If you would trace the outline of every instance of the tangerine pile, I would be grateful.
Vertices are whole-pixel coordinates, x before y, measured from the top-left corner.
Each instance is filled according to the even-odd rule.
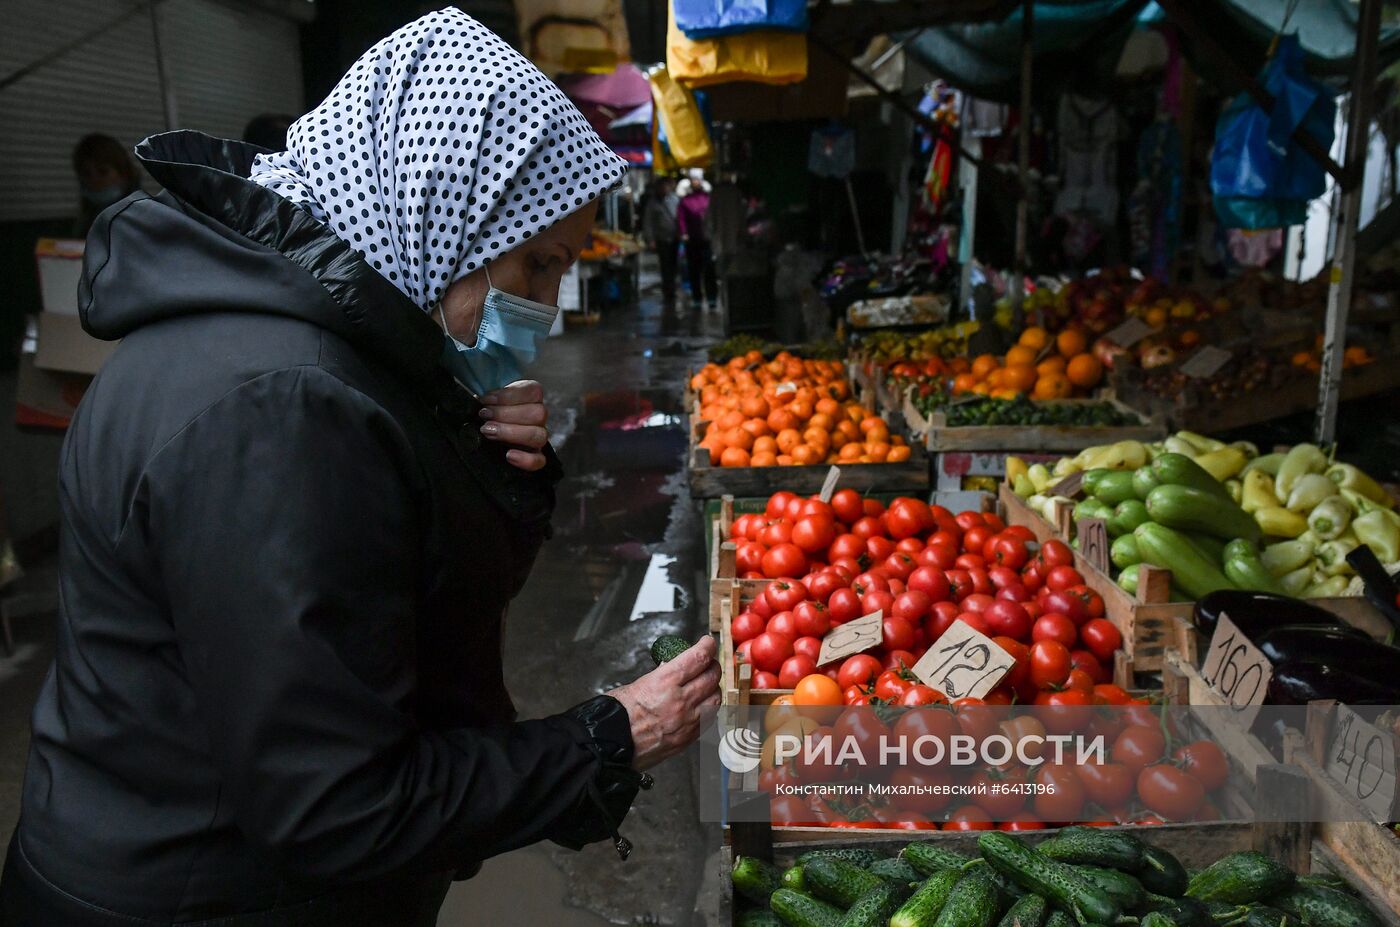
[[[1103,377],[1103,365],[1087,349],[1087,339],[1081,331],[1071,328],[1061,331],[1054,338],[1043,328],[1032,326],[1023,331],[1016,344],[1002,358],[986,353],[973,359],[967,369],[956,374],[951,382],[953,395],[976,394],[1001,399],[1013,399],[1022,394],[1036,400],[1060,399],[1090,393]]]
[[[851,400],[842,361],[805,359],[784,351],[768,361],[756,350],[719,365],[710,362],[690,379],[690,387],[699,397],[701,419],[708,423],[700,445],[709,452],[712,465],[729,467],[898,462],[910,459],[911,449],[874,411]]]

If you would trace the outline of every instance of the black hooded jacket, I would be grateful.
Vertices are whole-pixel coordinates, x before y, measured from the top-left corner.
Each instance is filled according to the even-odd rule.
[[[547,838],[574,847],[615,834],[639,784],[625,710],[605,696],[543,721],[516,722],[501,668],[502,621],[547,532],[559,466],[524,474],[478,433],[478,403],[441,370],[441,329],[324,225],[246,177],[256,148],[179,131],[147,139],[137,153],[166,192],[134,195],[104,212],[90,234],[79,301],[85,328],[100,339],[123,339],[77,410],[61,456],[61,598],[56,662],[36,705],[21,819],[0,906],[35,890],[123,924],[190,922],[256,912],[245,923],[327,923],[394,923],[419,898],[492,855]]]

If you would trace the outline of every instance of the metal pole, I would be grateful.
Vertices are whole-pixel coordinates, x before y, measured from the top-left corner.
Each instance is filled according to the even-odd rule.
[[[963,161],[958,168],[962,192],[963,212],[958,250],[958,260],[960,264],[959,306],[966,308],[971,300],[971,282],[975,242],[979,171],[977,165],[970,161]],[[964,126],[964,147],[981,156],[981,139],[970,135]]]
[[[1023,0],[1022,11],[1020,111],[1018,150],[1019,196],[1017,204],[1014,273],[1010,292],[1013,309],[1019,310],[1024,299],[1024,277],[1027,266],[1028,213],[1030,190],[1029,171],[1030,144],[1032,128],[1032,82],[1034,5],[1033,0]]]
[[[1375,81],[1377,40],[1379,29],[1381,0],[1361,0],[1357,29],[1356,49],[1347,123],[1343,189],[1340,206],[1335,216],[1336,231],[1329,285],[1326,323],[1315,432],[1318,443],[1330,443],[1335,440],[1337,412],[1340,395],[1347,320],[1351,302],[1355,258],[1354,247],[1361,202],[1363,169],[1369,142],[1371,91]]]

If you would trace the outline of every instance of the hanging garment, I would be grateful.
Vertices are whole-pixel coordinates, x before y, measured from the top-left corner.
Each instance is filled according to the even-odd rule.
[[[1103,227],[1110,228],[1116,224],[1119,202],[1116,146],[1122,130],[1121,118],[1110,102],[1067,94],[1061,98],[1057,121],[1060,138],[1060,169],[1063,186],[1055,201],[1055,213],[1066,215],[1082,212],[1091,216]]]
[[[994,137],[1002,134],[1008,122],[1010,108],[1007,104],[967,97],[962,116],[964,130],[974,137]]]
[[[1139,182],[1128,202],[1132,262],[1159,280],[1165,280],[1180,243],[1180,209],[1182,178],[1182,154],[1180,134],[1174,122],[1161,116],[1143,132],[1139,142],[1137,160]]]
[[[1252,230],[1236,228],[1230,228],[1227,233],[1230,256],[1239,264],[1249,267],[1263,267],[1275,258],[1284,248],[1284,237],[1282,228]]]
[[[840,179],[849,175],[855,166],[855,133],[848,126],[832,125],[813,130],[810,140],[808,159],[808,170],[816,176]]]
[[[808,68],[806,33],[766,30],[692,41],[676,26],[673,8],[668,4],[668,26],[666,46],[667,70],[675,80],[693,88],[739,80],[771,84],[787,84],[805,80]]]
[[[700,40],[764,29],[805,32],[808,27],[807,0],[672,0],[672,6],[678,27],[689,40]]]
[[[925,201],[929,208],[936,211],[942,204],[947,194],[951,174],[952,158],[952,147],[944,140],[940,138],[935,141],[933,152],[930,158],[923,185],[923,193]]]

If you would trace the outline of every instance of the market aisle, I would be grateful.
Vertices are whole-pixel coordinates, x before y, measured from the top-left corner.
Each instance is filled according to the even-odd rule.
[[[599,325],[575,327],[543,347],[537,369],[551,403],[551,430],[568,474],[561,486],[553,539],[546,546],[524,591],[511,608],[506,639],[506,677],[524,718],[551,713],[629,680],[649,668],[648,644],[661,633],[700,634],[702,612],[692,593],[703,585],[702,531],[684,483],[685,421],[680,404],[687,368],[698,361],[718,322],[717,315],[665,312],[650,294],[638,307],[605,314]],[[454,886],[439,922],[443,927],[480,923],[542,923],[574,925],[649,923],[689,925],[708,845],[717,845],[717,832],[707,835],[697,823],[691,765],[681,756],[654,770],[658,786],[643,795],[622,829],[636,848],[625,864],[606,843],[576,854],[550,846],[533,847],[490,862],[476,879]]]

